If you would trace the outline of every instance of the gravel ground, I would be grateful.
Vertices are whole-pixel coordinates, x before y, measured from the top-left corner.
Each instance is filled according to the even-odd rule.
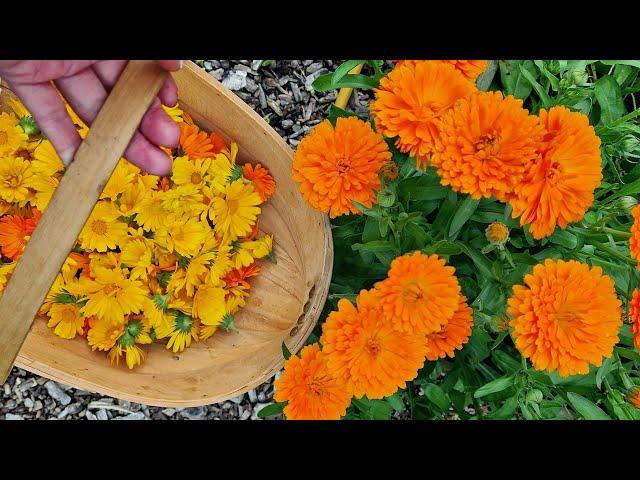
[[[41,419],[135,420],[154,419],[258,419],[257,414],[264,406],[273,402],[273,392],[272,379],[244,395],[223,403],[194,408],[177,409],[152,407],[105,397],[65,386],[35,375],[18,368],[14,368],[6,383],[0,389],[0,419],[14,420]],[[335,99],[337,92],[311,93],[310,87],[315,77],[334,70],[339,61],[323,60],[279,60],[270,64],[262,60],[197,60],[198,64],[233,91],[253,108],[294,148],[312,127],[323,120],[330,105]],[[350,100],[350,108],[358,113],[366,113],[369,98],[366,93],[355,91]]]

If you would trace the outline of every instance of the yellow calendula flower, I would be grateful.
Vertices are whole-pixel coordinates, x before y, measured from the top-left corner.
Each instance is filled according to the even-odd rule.
[[[136,215],[136,222],[146,231],[155,231],[162,226],[169,212],[163,207],[163,200],[164,192],[159,192],[153,191],[146,195],[141,202],[134,206],[133,211]]]
[[[89,129],[87,125],[82,121],[69,104],[65,102],[65,107],[75,126],[81,138],[84,139],[88,133]]]
[[[108,198],[114,200],[130,185],[133,183],[140,170],[134,165],[122,157],[118,163],[99,198],[102,199]]]
[[[14,154],[19,150],[25,147],[28,137],[20,126],[19,123],[19,119],[11,113],[2,112],[0,115],[0,157],[10,156]]]
[[[33,158],[31,162],[31,167],[34,173],[39,173],[43,175],[51,177],[64,170],[64,165],[62,161],[59,157],[53,146],[49,140],[45,140],[40,142],[33,152]]]
[[[226,185],[229,183],[229,179],[233,171],[234,163],[228,156],[222,153],[216,155],[211,164],[210,170],[211,174],[209,178],[209,184],[211,188],[217,195],[224,194]]]
[[[178,185],[192,185],[199,189],[203,188],[210,176],[208,172],[211,168],[212,159],[208,158],[190,160],[186,155],[175,159],[173,163],[171,180]]]
[[[54,333],[62,338],[69,339],[75,338],[76,334],[82,335],[85,318],[80,314],[80,308],[74,303],[56,303],[51,306],[48,313],[50,318],[47,326],[51,328],[55,326]]]
[[[177,253],[184,256],[191,257],[198,253],[206,237],[207,227],[200,220],[181,215],[172,214],[167,219],[165,225],[157,230],[154,239],[158,244],[168,249],[168,251]]]
[[[106,269],[110,270],[119,269],[120,265],[120,260],[121,254],[114,252],[109,252],[101,253],[93,252],[89,254],[89,258],[90,268],[92,271],[100,269]]]
[[[134,344],[125,346],[118,344],[108,352],[108,358],[112,364],[119,365],[119,364],[124,353],[125,358],[125,362],[128,368],[132,369],[136,366],[141,364],[145,357],[142,349]]]
[[[240,309],[236,301],[232,300],[231,301],[227,300],[225,303],[225,313],[220,320],[220,321],[210,325],[202,324],[200,328],[199,337],[200,340],[205,340],[209,338],[220,328],[224,328],[225,322],[233,326],[233,314]]]
[[[23,159],[9,156],[0,160],[0,197],[7,202],[14,202],[19,203],[28,201],[29,196],[29,185],[33,172],[28,162]]]
[[[232,243],[232,259],[235,269],[248,266],[254,263],[255,259],[263,258],[269,255],[272,250],[272,243],[273,237],[270,235],[265,235],[257,240],[241,241],[236,241]]]
[[[146,281],[152,269],[152,257],[153,253],[147,242],[139,239],[134,240],[129,240],[126,245],[122,248],[120,259],[121,264],[131,269],[130,279],[134,279],[141,278]]]
[[[499,221],[495,221],[488,226],[485,231],[485,236],[490,242],[495,244],[502,245],[508,240],[509,236],[509,229],[506,225]]]
[[[273,235],[264,235],[255,241],[250,243],[248,247],[252,252],[253,257],[258,259],[263,258],[267,256],[272,253],[273,247]]]
[[[144,199],[148,193],[148,191],[144,183],[141,179],[143,177],[137,177],[136,180],[127,186],[121,195],[118,202],[119,203],[118,208],[122,217],[128,217],[134,214],[137,207]]]
[[[193,316],[201,320],[202,324],[207,325],[218,325],[222,320],[226,312],[225,297],[225,290],[220,287],[207,284],[200,287],[195,293],[193,305]]]
[[[15,267],[17,264],[17,262],[10,262],[12,263],[7,263],[0,265],[0,293],[4,290],[8,282],[8,280]]]
[[[9,98],[8,103],[9,107],[13,110],[14,114],[20,119],[27,116],[31,116],[31,115],[27,108],[17,99],[12,97],[13,98]]]
[[[107,351],[114,347],[117,341],[124,332],[124,324],[111,322],[103,319],[98,319],[92,317],[93,321],[90,321],[91,328],[88,333],[87,338],[89,344],[93,350]]]
[[[195,185],[189,184],[173,188],[164,193],[162,197],[162,206],[166,211],[174,213],[183,213],[192,216],[198,215],[205,207],[203,203],[203,196]]]
[[[158,338],[169,338],[166,348],[171,350],[175,353],[182,352],[185,348],[190,346],[192,340],[198,340],[199,330],[199,326],[191,316],[179,311],[175,311],[172,321],[168,326],[156,330]]]
[[[123,323],[126,315],[132,313],[139,313],[143,307],[147,292],[141,281],[126,278],[122,270],[117,269],[113,270],[98,267],[92,270],[95,279],[92,281],[91,288],[86,305],[82,308],[85,316],[96,316],[114,322]]]
[[[118,220],[121,215],[117,208],[108,201],[99,201],[95,207],[80,234],[79,237],[82,248],[88,250],[95,250],[98,252],[105,252],[109,249],[114,249],[125,244],[127,240],[127,224]]]
[[[29,181],[29,185],[34,191],[34,199],[29,201],[35,205],[38,210],[44,212],[54,193],[59,184],[59,180],[54,176],[47,175],[36,171]]]
[[[174,122],[179,123],[183,122],[183,110],[180,109],[178,104],[174,105],[176,106],[171,107],[164,105],[162,105],[163,110],[171,117]]]
[[[224,197],[219,197],[212,200],[215,213],[215,231],[223,237],[223,242],[232,241],[251,232],[253,224],[254,225],[261,210],[258,206],[261,202],[260,196],[258,194],[250,183],[244,183],[243,179],[238,179],[225,187]]]

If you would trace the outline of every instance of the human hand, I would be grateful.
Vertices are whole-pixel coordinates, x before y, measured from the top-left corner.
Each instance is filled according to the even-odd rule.
[[[126,65],[126,60],[93,61],[89,60],[28,60],[24,61],[0,60],[0,75],[29,110],[40,128],[51,142],[66,166],[70,164],[81,141],[80,137],[52,81],[79,117],[89,126],[94,120],[112,88]],[[125,157],[143,170],[156,175],[166,175],[171,169],[171,159],[158,146],[174,148],[179,144],[180,129],[162,108],[161,103],[173,107],[177,102],[177,86],[170,76],[145,115],[136,133],[127,147]],[[157,61],[159,65],[170,71],[178,70],[182,64],[176,60]]]

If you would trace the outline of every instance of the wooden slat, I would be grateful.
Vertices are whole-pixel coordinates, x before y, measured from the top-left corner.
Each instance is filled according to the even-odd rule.
[[[113,171],[135,132],[143,116],[169,74],[152,61],[131,61],[126,67],[91,127],[90,131],[78,150],[73,161],[65,173],[48,206],[31,237],[0,300],[0,384],[4,383],[34,319],[48,292]]]

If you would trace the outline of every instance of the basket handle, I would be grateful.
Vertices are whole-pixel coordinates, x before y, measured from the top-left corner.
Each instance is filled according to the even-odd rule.
[[[128,63],[94,121],[86,138],[81,144],[30,239],[0,299],[0,384],[4,383],[37,313],[112,173],[139,125],[145,113],[167,78],[168,72],[150,60],[135,60]]]

